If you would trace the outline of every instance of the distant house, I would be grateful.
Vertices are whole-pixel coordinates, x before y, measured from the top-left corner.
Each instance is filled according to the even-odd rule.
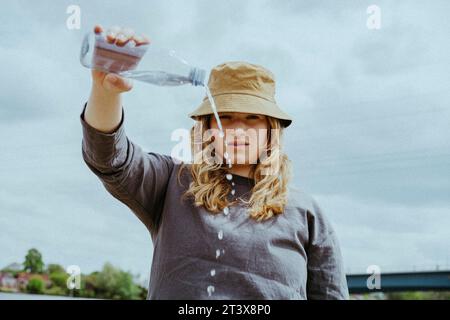
[[[51,285],[51,282],[48,275],[44,274],[40,274],[38,275],[25,272],[21,272],[17,274],[17,282],[19,289],[25,289],[28,283],[29,279],[35,276],[39,276],[44,282],[45,287],[47,287]]]
[[[0,289],[6,289],[10,291],[19,291],[19,285],[17,280],[11,273],[7,272],[0,272]]]
[[[35,276],[39,276],[43,280],[45,287],[49,287],[51,284],[51,282],[48,275],[44,274],[32,274],[25,272],[18,272],[15,277],[11,272],[0,271],[0,289],[11,291],[18,291],[25,290],[27,286],[30,279]]]

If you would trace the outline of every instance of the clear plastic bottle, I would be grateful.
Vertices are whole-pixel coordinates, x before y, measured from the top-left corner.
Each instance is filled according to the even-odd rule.
[[[192,66],[176,54],[174,50],[169,50],[162,48],[156,47],[152,44],[136,46],[133,41],[129,41],[126,45],[121,47],[107,42],[105,33],[99,33],[89,32],[83,39],[80,55],[80,62],[85,67],[111,73],[115,73],[121,76],[161,86],[177,86],[186,84],[190,84],[196,86],[205,86],[205,70]]]

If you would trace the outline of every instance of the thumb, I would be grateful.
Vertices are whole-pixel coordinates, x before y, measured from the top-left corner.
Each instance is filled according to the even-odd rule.
[[[132,80],[124,78],[114,74],[110,73],[105,76],[104,81],[104,87],[109,90],[116,92],[123,92],[128,91],[132,89]]]

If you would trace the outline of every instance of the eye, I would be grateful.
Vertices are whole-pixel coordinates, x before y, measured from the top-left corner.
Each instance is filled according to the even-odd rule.
[[[251,115],[247,116],[247,119],[260,119],[260,116],[256,115]]]
[[[219,118],[222,119],[229,119],[232,117],[228,115],[220,115]]]

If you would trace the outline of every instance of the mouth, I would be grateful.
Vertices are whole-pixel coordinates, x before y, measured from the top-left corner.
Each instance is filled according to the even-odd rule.
[[[245,142],[231,142],[227,144],[228,146],[233,147],[245,147],[249,145],[249,143]]]

